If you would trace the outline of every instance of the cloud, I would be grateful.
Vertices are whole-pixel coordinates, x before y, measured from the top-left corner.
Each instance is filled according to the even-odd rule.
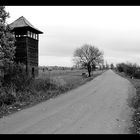
[[[73,66],[72,58],[70,57],[65,57],[51,56],[39,56],[39,65],[42,66],[46,65],[49,66],[57,66],[55,65],[60,66],[65,66],[70,67],[68,66]]]

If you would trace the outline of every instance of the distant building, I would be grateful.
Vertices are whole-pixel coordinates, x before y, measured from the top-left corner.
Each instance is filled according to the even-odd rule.
[[[16,44],[15,42],[16,47],[15,62],[20,63],[18,62],[25,64],[27,74],[35,76],[39,75],[38,74],[38,50],[39,38],[39,34],[40,34],[44,33],[34,27],[25,17],[22,16],[10,24],[11,29],[12,27],[12,32],[14,33],[16,40]]]

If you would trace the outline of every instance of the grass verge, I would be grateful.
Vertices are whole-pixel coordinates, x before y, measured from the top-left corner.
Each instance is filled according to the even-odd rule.
[[[140,134],[140,79],[137,79],[133,78],[133,79],[129,76],[122,72],[123,73],[117,72],[116,73],[124,78],[125,78],[130,81],[135,88],[136,90],[136,95],[133,96],[131,100],[131,104],[130,108],[131,106],[134,110],[134,113],[133,113],[131,121],[132,121],[132,125],[130,129],[130,132],[133,134]]]

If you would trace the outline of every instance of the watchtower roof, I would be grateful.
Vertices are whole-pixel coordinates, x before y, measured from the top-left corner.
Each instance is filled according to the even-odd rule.
[[[16,28],[27,27],[31,28],[36,32],[39,34],[40,34],[44,33],[42,32],[33,26],[25,17],[22,16],[20,17],[16,20],[10,24],[8,25],[12,28],[15,29]]]

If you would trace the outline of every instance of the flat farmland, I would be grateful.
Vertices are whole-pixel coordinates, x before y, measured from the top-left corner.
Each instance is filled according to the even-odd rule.
[[[91,77],[83,76],[82,77],[82,73],[87,73],[87,70],[57,70],[47,71],[47,70],[43,72],[42,70],[39,70],[39,74],[38,78],[44,79],[47,78],[53,79],[56,83],[57,81],[57,84],[63,85],[67,85],[77,87],[80,83],[80,85],[85,83],[86,82],[91,80],[102,73],[104,72],[100,70],[92,72],[91,75]]]

